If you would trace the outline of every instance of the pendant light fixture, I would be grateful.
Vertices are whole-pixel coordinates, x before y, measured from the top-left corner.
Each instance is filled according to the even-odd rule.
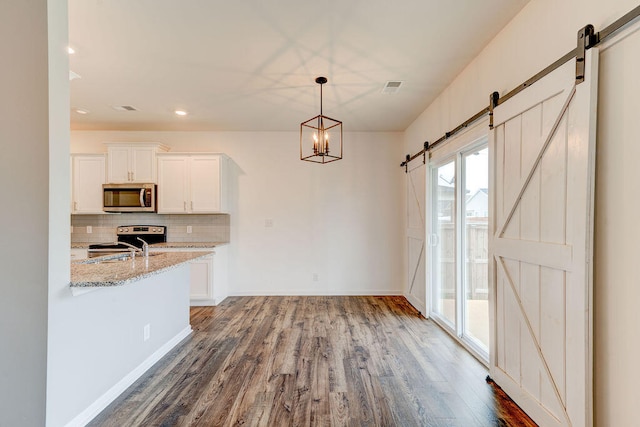
[[[322,85],[328,82],[327,77],[317,77],[315,81],[320,85],[320,114],[302,123],[300,127],[300,155],[301,160],[319,163],[323,164],[342,159],[342,122],[323,115],[322,100]]]

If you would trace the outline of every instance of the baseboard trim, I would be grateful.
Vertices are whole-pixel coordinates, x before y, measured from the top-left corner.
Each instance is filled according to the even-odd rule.
[[[414,296],[410,294],[403,294],[403,295],[412,306],[422,314],[425,318],[429,318],[429,315],[423,302],[418,299]]]
[[[268,292],[260,291],[234,292],[228,296],[404,296],[401,290],[366,290],[358,291],[326,292],[295,290],[297,291],[282,291]]]
[[[163,357],[185,338],[192,333],[190,324],[152,354],[133,370],[119,381],[93,403],[68,423],[64,427],[81,427],[86,425],[102,411],[158,361]]]
[[[213,299],[203,299],[195,300],[197,299],[194,299],[190,300],[190,306],[196,307],[203,306],[213,306],[217,305],[215,300]]]

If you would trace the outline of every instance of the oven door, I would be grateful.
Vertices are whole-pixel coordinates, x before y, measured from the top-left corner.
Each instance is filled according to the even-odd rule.
[[[103,210],[106,212],[155,212],[156,208],[155,184],[103,184]]]

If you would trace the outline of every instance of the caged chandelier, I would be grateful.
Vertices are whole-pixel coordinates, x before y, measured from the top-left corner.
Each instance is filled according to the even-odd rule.
[[[324,77],[319,77],[315,80],[320,86],[320,114],[300,124],[300,155],[301,160],[314,162],[323,164],[342,159],[342,122],[323,115],[322,102],[322,85],[329,81]]]

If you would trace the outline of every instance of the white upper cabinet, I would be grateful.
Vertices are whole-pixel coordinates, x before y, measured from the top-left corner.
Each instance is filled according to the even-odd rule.
[[[164,155],[158,157],[158,178],[157,209],[158,213],[188,213],[187,209],[187,205],[189,198],[188,190],[189,184],[189,160],[188,156],[178,155]]]
[[[226,167],[227,157],[221,154],[163,154],[158,156],[158,213],[220,213],[227,211],[226,200]]]
[[[192,156],[190,160],[190,209],[192,213],[222,212],[221,193],[221,175],[220,156]]]
[[[105,182],[106,174],[106,160],[104,154],[72,154],[71,157],[72,172],[71,170],[72,198],[71,214],[103,214],[102,186]]]
[[[108,160],[107,179],[109,183],[126,183],[130,182],[143,183],[156,183],[157,179],[156,162],[156,154],[160,152],[166,151],[167,148],[157,143],[141,143],[137,144],[121,143],[106,143]]]

